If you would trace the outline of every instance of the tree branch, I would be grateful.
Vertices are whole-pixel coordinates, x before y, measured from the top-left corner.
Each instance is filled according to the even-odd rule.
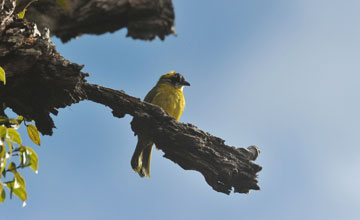
[[[39,131],[43,134],[52,135],[52,130],[55,126],[49,114],[57,114],[57,109],[65,107],[82,100],[84,95],[81,90],[76,88],[82,83],[86,82],[85,77],[89,75],[81,72],[83,66],[70,62],[62,57],[56,50],[55,45],[51,43],[49,36],[49,29],[45,28],[41,34],[35,24],[22,19],[17,19],[16,15],[12,14],[15,0],[0,0],[0,6],[3,5],[0,9],[0,16],[4,15],[2,18],[8,22],[0,24],[0,64],[6,72],[7,83],[6,86],[0,84],[0,101],[13,109],[14,112],[27,118],[35,120]]]
[[[42,134],[51,135],[55,125],[49,114],[57,115],[57,109],[65,107],[86,99],[108,106],[113,110],[113,116],[122,117],[127,113],[134,117],[131,126],[135,134],[151,136],[155,144],[165,153],[165,157],[180,165],[185,170],[197,170],[203,174],[207,182],[214,190],[228,194],[232,191],[246,194],[251,189],[258,190],[257,179],[257,173],[261,170],[260,166],[253,163],[259,153],[257,147],[251,146],[246,149],[226,146],[223,139],[215,137],[190,124],[185,124],[177,122],[157,106],[144,102],[137,98],[128,95],[123,92],[87,83],[85,79],[88,74],[81,72],[82,66],[64,59],[56,50],[49,37],[49,30],[45,28],[40,34],[35,24],[22,19],[17,19],[13,13],[16,0],[0,0],[0,16],[1,20],[0,25],[0,64],[6,71],[7,82],[6,86],[0,84],[0,103],[4,103],[16,113],[30,119],[35,120],[37,127]]]
[[[259,151],[256,146],[251,146],[246,149],[226,146],[223,140],[199,129],[193,125],[180,123],[170,116],[157,106],[144,102],[137,98],[128,95],[123,92],[91,84],[84,83],[82,87],[87,95],[87,99],[104,105],[110,107],[113,111],[113,115],[117,117],[122,117],[126,114],[132,115],[135,119],[131,122],[131,126],[135,134],[151,137],[157,147],[165,153],[165,157],[180,165],[184,170],[196,170],[203,174],[207,182],[214,190],[228,194],[234,189],[234,192],[244,193],[248,193],[250,189],[260,190],[256,179],[261,167],[251,162],[257,158]]]
[[[41,0],[41,1],[33,3],[26,14],[26,18],[31,21],[36,22],[40,29],[47,27],[51,30],[54,35],[58,37],[64,42],[84,34],[102,34],[108,32],[114,32],[125,27],[129,30],[127,35],[135,39],[151,40],[157,37],[163,40],[167,34],[175,34],[174,23],[174,12],[171,0],[79,0],[72,0],[68,1],[68,6],[64,9],[54,0]]]

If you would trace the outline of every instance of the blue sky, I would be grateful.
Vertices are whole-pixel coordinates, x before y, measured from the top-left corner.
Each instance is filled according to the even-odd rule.
[[[125,38],[126,30],[99,36],[83,36],[64,45],[54,38],[58,50],[69,60],[85,65],[84,71],[90,73],[89,82],[117,89],[121,89],[131,95],[143,98],[156,82],[160,75],[171,70],[176,70],[182,73],[192,85],[184,90],[187,105],[181,121],[195,124],[202,129],[225,139],[227,144],[242,147],[253,145],[259,146],[261,153],[257,161],[264,168],[259,174],[260,191],[252,191],[249,195],[239,194],[226,195],[215,192],[206,183],[202,175],[194,171],[185,171],[169,160],[162,158],[162,151],[153,152],[151,179],[141,179],[131,170],[130,161],[136,142],[129,124],[131,117],[120,119],[114,118],[108,108],[86,101],[61,110],[55,120],[57,127],[52,137],[42,137],[42,148],[34,147],[40,157],[39,174],[35,175],[30,170],[24,172],[29,196],[28,205],[22,209],[19,199],[8,200],[0,206],[2,218],[7,219],[89,219],[255,219],[342,219],[353,220],[358,219],[358,205],[360,201],[359,149],[360,143],[359,127],[360,121],[360,64],[359,60],[360,42],[360,2],[353,0],[342,1],[330,0],[301,0],[205,1],[186,1],[174,0],[178,37],[170,36],[163,42],[159,40],[147,42]]]

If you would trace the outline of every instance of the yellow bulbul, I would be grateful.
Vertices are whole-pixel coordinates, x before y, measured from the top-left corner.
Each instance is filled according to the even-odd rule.
[[[180,73],[177,73],[174,71],[169,72],[169,73],[162,75],[157,83],[145,97],[144,101],[157,105],[164,109],[167,113],[173,117],[178,121],[180,118],[185,107],[185,99],[183,94],[183,90],[184,86],[190,86],[190,82],[189,84]],[[142,177],[150,177],[150,172],[151,156],[153,143],[151,139],[138,135],[138,141],[133,155],[131,160],[131,164],[134,171],[138,173]]]

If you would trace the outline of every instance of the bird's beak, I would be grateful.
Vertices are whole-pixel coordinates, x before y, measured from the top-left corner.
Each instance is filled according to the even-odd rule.
[[[184,81],[181,82],[182,85],[186,86],[190,86],[190,83],[184,80]]]

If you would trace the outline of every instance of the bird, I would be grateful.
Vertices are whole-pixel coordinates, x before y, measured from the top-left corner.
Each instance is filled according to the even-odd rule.
[[[190,86],[190,83],[185,80],[184,76],[174,71],[171,71],[163,75],[162,75],[156,84],[148,93],[145,97],[143,101],[159,106],[177,121],[179,121],[185,107],[185,99],[183,94],[183,90],[184,86]],[[142,177],[147,176],[145,177],[150,178],[150,172],[151,158],[153,142],[150,138],[138,135],[138,141],[135,150],[131,159],[131,163],[132,169]]]

